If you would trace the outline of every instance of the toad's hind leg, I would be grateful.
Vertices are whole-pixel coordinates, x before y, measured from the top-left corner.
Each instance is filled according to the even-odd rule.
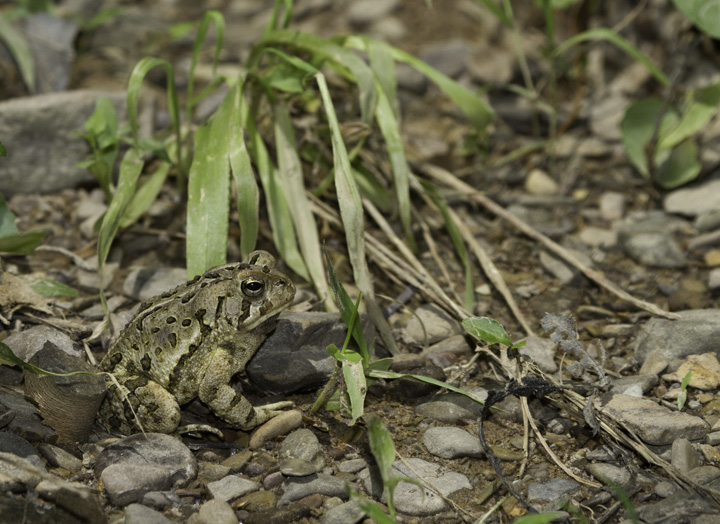
[[[107,425],[125,434],[129,434],[139,431],[163,433],[173,433],[178,427],[181,417],[180,408],[175,398],[164,388],[159,383],[142,376],[128,376],[119,381],[121,390],[112,382],[108,379],[108,397],[101,407],[100,414],[101,419],[105,421]]]

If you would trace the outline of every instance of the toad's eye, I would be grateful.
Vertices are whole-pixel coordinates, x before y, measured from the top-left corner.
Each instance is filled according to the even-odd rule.
[[[243,281],[241,285],[242,292],[249,297],[255,297],[259,296],[263,293],[265,286],[264,281],[256,278],[251,277]]]

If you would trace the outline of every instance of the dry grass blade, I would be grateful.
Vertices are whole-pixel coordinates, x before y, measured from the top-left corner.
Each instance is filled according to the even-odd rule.
[[[478,259],[485,274],[495,287],[501,294],[514,315],[525,331],[528,336],[534,335],[534,333],[513,297],[500,272],[492,261],[487,253],[476,239],[467,226],[454,211],[449,210],[462,236]]]
[[[508,222],[532,239],[537,241],[552,253],[556,255],[583,273],[586,277],[624,301],[628,302],[639,308],[661,317],[671,319],[678,319],[679,315],[664,310],[653,304],[635,297],[625,291],[598,272],[586,266],[575,256],[543,234],[511,214],[499,205],[472,187],[458,179],[446,170],[426,163],[422,170],[438,181],[467,195],[474,201],[478,203],[497,216]]]

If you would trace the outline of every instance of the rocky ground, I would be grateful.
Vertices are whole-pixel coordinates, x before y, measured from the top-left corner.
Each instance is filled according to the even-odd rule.
[[[589,47],[582,91],[570,79],[560,83],[559,114],[568,123],[550,154],[533,134],[533,112],[504,86],[522,81],[510,37],[477,1],[436,1],[432,10],[419,1],[296,1],[294,28],[323,35],[353,31],[378,35],[474,89],[491,88],[487,96],[499,116],[488,137],[478,140],[453,105],[409,68],[398,71],[408,157],[420,174],[431,164],[441,166],[565,249],[628,293],[677,316],[673,320],[644,310],[621,299],[540,242],[456,187],[445,192],[449,202],[498,268],[530,329],[525,329],[479,267],[474,267],[475,315],[497,318],[515,340],[528,340],[521,351],[531,375],[578,388],[541,395],[507,395],[483,421],[485,441],[514,490],[536,509],[572,512],[575,521],[620,522],[633,517],[616,490],[627,495],[641,523],[714,522],[720,520],[720,362],[720,189],[717,117],[700,131],[702,174],[694,183],[665,193],[637,174],[622,148],[619,124],[630,101],[666,93],[646,70],[609,45]],[[352,427],[338,412],[308,414],[316,393],[334,369],[326,345],[341,345],[346,331],[336,314],[324,313],[310,287],[297,279],[298,298],[248,367],[242,390],[258,405],[290,398],[296,407],[250,434],[224,428],[199,401],[188,406],[186,417],[223,427],[225,441],[154,434],[115,438],[95,424],[81,444],[66,444],[59,429],[43,424],[37,406],[26,397],[27,377],[19,368],[0,365],[0,522],[354,523],[366,520],[349,491],[385,501],[362,423]],[[38,15],[19,21],[39,62],[39,96],[28,97],[9,56],[0,49],[0,138],[11,155],[0,159],[0,186],[23,231],[40,228],[50,231],[41,249],[29,256],[7,256],[0,292],[0,338],[19,357],[29,361],[48,341],[67,354],[100,360],[110,340],[138,303],[184,281],[184,214],[174,187],[167,186],[147,217],[118,237],[107,266],[112,329],[84,349],[84,342],[104,319],[98,293],[95,222],[107,207],[91,176],[74,166],[88,151],[76,135],[102,92],[122,107],[127,74],[140,56],[161,56],[187,71],[191,39],[169,40],[166,30],[172,24],[202,16],[195,2],[122,4],[123,13],[96,30],[81,29],[72,14],[90,18],[99,8],[92,2],[62,2],[56,18]],[[385,422],[397,449],[396,474],[420,479],[424,486],[401,482],[394,493],[399,522],[510,522],[529,510],[504,487],[477,434],[482,407],[463,396],[404,379],[371,385],[365,410]],[[403,353],[391,369],[447,380],[485,400],[506,389],[512,366],[498,346],[480,346],[462,330],[459,318],[419,293],[389,319]],[[645,2],[639,11],[618,1],[590,19],[604,27],[626,24],[625,35],[675,78],[678,91],[717,80],[718,63],[712,42],[701,38],[676,68],[680,44],[693,31],[668,1]],[[452,296],[463,296],[463,274],[441,220],[419,202],[416,231],[421,261]],[[222,60],[236,66],[261,33],[270,10],[268,1],[211,2],[224,13],[229,27]],[[543,39],[538,13],[517,8],[523,45],[539,79],[549,68],[539,52]],[[545,313],[573,316],[582,351],[574,353],[565,339],[554,343],[540,326]],[[75,299],[49,299],[33,293],[17,275],[54,278],[81,291]],[[144,101],[142,124],[150,131],[168,120],[162,106],[162,79],[150,80]],[[375,278],[384,295],[397,298],[406,290],[377,265]],[[351,272],[328,225],[328,246],[346,283]],[[574,34],[578,10],[558,15],[558,39]],[[680,408],[681,382],[691,368],[686,400]],[[235,240],[230,240],[229,259],[239,252]],[[35,36],[56,33],[51,45]]]

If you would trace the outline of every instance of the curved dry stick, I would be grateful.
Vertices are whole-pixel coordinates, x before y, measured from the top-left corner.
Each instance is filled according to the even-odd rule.
[[[523,221],[512,215],[508,211],[474,188],[458,179],[446,170],[426,163],[422,169],[428,174],[442,183],[463,193],[492,213],[511,224],[526,235],[542,244],[546,249],[564,260],[583,273],[586,277],[615,295],[619,298],[655,315],[674,320],[680,318],[677,314],[666,311],[653,304],[635,297],[625,291],[598,272],[584,265],[580,260],[567,250]]]

